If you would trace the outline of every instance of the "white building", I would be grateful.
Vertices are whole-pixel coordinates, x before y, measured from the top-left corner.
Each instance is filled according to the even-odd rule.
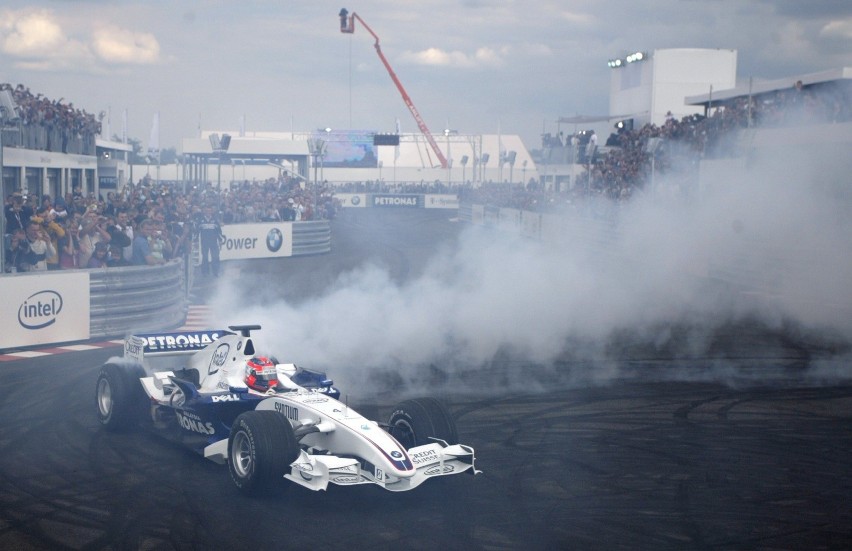
[[[668,111],[677,119],[704,111],[700,106],[686,104],[685,97],[701,94],[712,94],[713,90],[719,91],[736,87],[737,51],[728,49],[713,49],[681,48],[655,50],[649,53],[638,53],[610,60],[611,73],[609,111],[611,119],[634,119],[634,126],[638,127],[648,122],[658,125],[664,124]]]

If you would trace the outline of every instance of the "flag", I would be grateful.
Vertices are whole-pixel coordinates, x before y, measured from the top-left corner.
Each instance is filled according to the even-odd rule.
[[[159,111],[154,116],[148,146],[147,155],[152,158],[159,158],[160,149],[159,140]]]

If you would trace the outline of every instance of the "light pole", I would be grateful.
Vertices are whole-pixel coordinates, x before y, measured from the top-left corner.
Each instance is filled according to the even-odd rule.
[[[522,183],[525,187],[526,186],[526,182],[525,173],[528,162],[526,159],[522,161]]]
[[[468,161],[469,157],[467,155],[463,155],[460,161],[463,168],[463,173],[461,185],[463,186],[465,185],[466,171],[466,165]]]
[[[451,185],[451,178],[452,158],[450,148],[450,134],[457,134],[457,131],[446,128],[444,132],[447,144],[447,186]]]
[[[482,153],[480,160],[480,185],[482,185],[486,175],[486,168],[487,164],[490,159],[490,153]]]
[[[223,154],[227,152],[229,147],[231,136],[227,134],[223,134],[220,139],[219,133],[214,133],[209,136],[209,140],[212,150],[217,154],[217,189],[220,194],[221,192],[221,163]]]
[[[321,139],[309,139],[308,142],[310,152],[313,159],[314,169],[314,180],[313,189],[314,207],[313,211],[315,217],[317,213],[318,199],[318,160],[321,159],[325,152],[326,142]]]

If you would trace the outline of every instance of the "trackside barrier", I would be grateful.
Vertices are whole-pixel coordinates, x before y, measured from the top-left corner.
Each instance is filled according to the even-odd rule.
[[[293,225],[293,248],[292,252],[293,256],[321,254],[327,253],[331,251],[331,229],[328,220],[321,220],[319,221],[310,221],[295,223]]]
[[[131,332],[152,331],[181,326],[185,321],[187,308],[186,280],[183,261],[178,259],[161,266],[136,266],[89,270],[90,280],[90,338],[121,336]]]
[[[0,349],[16,348],[110,337],[119,337],[134,331],[150,331],[179,326],[185,322],[187,305],[185,264],[180,258],[159,266],[134,266],[119,268],[93,269],[11,274],[3,276],[0,288],[0,323],[4,329],[0,334]]]
[[[197,251],[193,251],[193,262],[187,263],[179,258],[160,266],[131,266],[119,268],[68,270],[0,275],[0,350],[18,349],[36,346],[125,336],[133,332],[152,332],[181,327],[185,322]],[[292,249],[287,256],[301,256],[328,253],[331,249],[331,230],[328,220],[285,223],[288,230],[292,226]],[[265,258],[275,256],[267,244],[270,232],[276,228],[283,234],[281,223],[256,224],[258,246],[249,258]],[[235,231],[236,226],[224,226]]]

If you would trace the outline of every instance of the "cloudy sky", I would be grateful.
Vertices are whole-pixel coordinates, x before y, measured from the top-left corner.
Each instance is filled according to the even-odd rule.
[[[370,34],[358,24],[354,34],[340,34],[338,15],[341,6],[355,12],[381,37],[381,47],[433,134],[448,126],[463,133],[519,133],[529,148],[539,147],[541,131],[555,131],[558,116],[605,114],[608,108],[609,59],[639,50],[686,47],[737,49],[739,79],[777,78],[852,65],[852,0],[599,0],[595,1],[553,0],[361,0],[358,4],[330,3],[322,0],[206,1],[144,1],[4,0],[0,13],[0,82],[21,83],[53,100],[61,98],[91,113],[110,112],[112,132],[120,134],[122,112],[128,111],[128,134],[147,144],[154,113],[160,112],[161,146],[172,147],[203,129],[237,129],[244,115],[246,131],[298,131],[329,127],[393,131],[397,117],[406,133],[417,127],[375,52]]]

